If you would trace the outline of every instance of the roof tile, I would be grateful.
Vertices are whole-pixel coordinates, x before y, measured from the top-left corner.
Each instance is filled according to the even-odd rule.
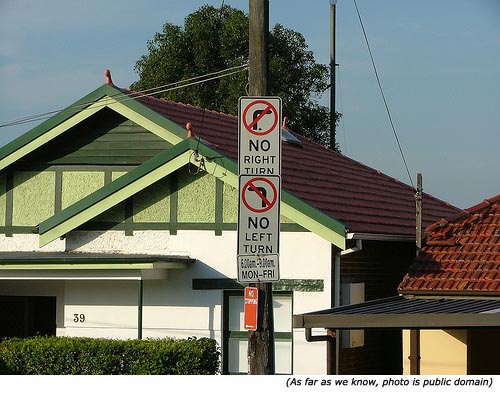
[[[426,228],[424,244],[418,256],[403,279],[399,286],[400,291],[407,294],[424,292],[437,294],[442,291],[448,293],[478,293],[483,294],[500,293],[500,194],[464,211],[459,215],[452,218],[447,221],[441,220]],[[441,280],[446,280],[445,284],[436,282]]]

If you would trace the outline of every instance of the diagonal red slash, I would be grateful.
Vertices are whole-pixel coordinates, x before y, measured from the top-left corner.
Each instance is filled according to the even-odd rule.
[[[248,126],[249,129],[253,129],[253,128],[264,116],[270,112],[271,114],[272,112],[272,106],[269,102],[267,108],[260,113]]]
[[[268,200],[266,196],[264,196],[260,190],[251,182],[249,182],[248,185],[268,207],[271,207],[272,203]]]

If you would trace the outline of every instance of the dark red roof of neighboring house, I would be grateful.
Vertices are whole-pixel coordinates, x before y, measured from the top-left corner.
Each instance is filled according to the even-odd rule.
[[[401,292],[407,294],[425,293],[430,294],[488,294],[500,292],[500,194],[466,210],[454,218],[439,221],[427,228],[425,232],[425,243],[420,253],[399,286]]]
[[[382,173],[294,133],[301,145],[282,141],[282,188],[344,223],[350,232],[390,235],[415,236],[415,189]],[[214,146],[218,152],[237,162],[238,156],[238,121],[237,117],[197,107],[149,97],[138,97],[136,100],[182,126],[190,121],[194,133]],[[423,202],[425,208],[424,225],[430,224],[442,218],[457,213],[460,209],[424,193]]]

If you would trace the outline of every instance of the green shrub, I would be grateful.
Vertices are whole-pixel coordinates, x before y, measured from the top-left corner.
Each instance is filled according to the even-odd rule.
[[[60,337],[36,337],[25,339],[8,339],[0,342],[0,374],[55,375],[141,375],[211,375],[220,373],[220,351],[215,340],[206,338],[171,339],[122,340]]]

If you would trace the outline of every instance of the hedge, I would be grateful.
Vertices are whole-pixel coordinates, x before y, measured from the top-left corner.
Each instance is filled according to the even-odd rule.
[[[125,340],[62,337],[35,337],[24,339],[14,338],[0,341],[0,374],[29,375],[212,375],[220,373],[220,350],[215,340],[206,338],[170,339]]]

